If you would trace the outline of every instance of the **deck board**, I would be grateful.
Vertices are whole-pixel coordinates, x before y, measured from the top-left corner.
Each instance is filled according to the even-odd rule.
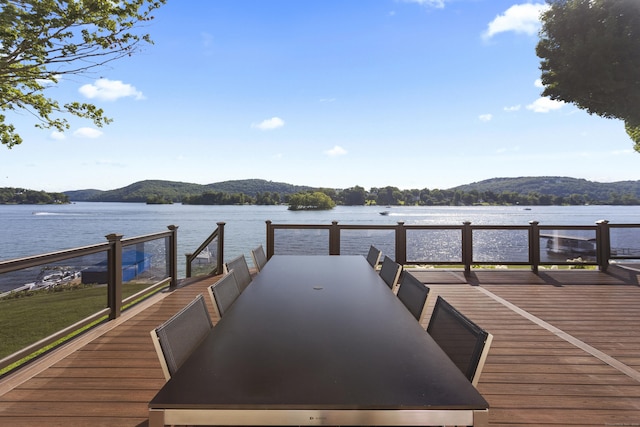
[[[425,327],[437,295],[441,295],[495,336],[478,388],[491,405],[489,420],[491,426],[575,426],[636,425],[640,419],[640,382],[565,339],[524,317],[495,298],[500,298],[636,371],[640,369],[640,335],[636,332],[640,319],[640,287],[615,276],[595,271],[553,271],[538,275],[528,271],[508,271],[497,269],[474,271],[467,277],[460,271],[446,272],[426,269],[410,271],[431,288],[432,296]],[[212,282],[214,278],[159,297],[139,312],[92,339],[42,371],[18,380],[10,376],[0,380],[0,386],[12,383],[12,388],[0,395],[0,425],[23,426],[143,426],[147,424],[147,404],[164,383],[163,375],[149,336],[149,331],[178,311]],[[207,301],[213,320],[217,322],[208,297]]]

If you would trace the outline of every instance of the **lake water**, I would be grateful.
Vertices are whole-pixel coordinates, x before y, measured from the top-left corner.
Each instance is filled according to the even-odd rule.
[[[67,205],[0,205],[0,220],[4,226],[0,239],[0,261],[106,242],[105,236],[112,233],[123,234],[125,238],[166,231],[169,225],[178,225],[178,260],[183,272],[184,254],[194,251],[214,230],[217,222],[225,222],[225,259],[244,253],[250,262],[250,249],[266,241],[266,219],[276,224],[330,224],[334,219],[342,224],[394,224],[402,220],[407,224],[442,225],[458,225],[465,221],[485,225],[525,225],[534,220],[543,225],[592,225],[603,218],[613,223],[627,223],[640,224],[640,206],[535,206],[528,208],[519,206],[435,207],[412,207],[339,206],[329,211],[289,211],[286,206],[199,206],[175,204],[171,205],[154,205],[123,203],[101,203],[80,202]],[[379,214],[384,210],[390,212],[386,217]]]

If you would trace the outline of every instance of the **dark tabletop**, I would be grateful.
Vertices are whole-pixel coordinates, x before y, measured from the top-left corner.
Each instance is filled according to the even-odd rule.
[[[274,256],[230,308],[202,344],[149,404],[149,408],[278,409],[486,409],[489,405],[434,342],[362,256]]]

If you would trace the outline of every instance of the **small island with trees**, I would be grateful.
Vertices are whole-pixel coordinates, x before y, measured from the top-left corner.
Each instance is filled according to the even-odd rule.
[[[325,193],[318,191],[314,192],[298,193],[289,196],[289,210],[329,210],[335,207],[336,203]]]

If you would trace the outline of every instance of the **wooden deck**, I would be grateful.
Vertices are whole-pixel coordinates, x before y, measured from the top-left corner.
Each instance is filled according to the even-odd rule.
[[[410,270],[421,280],[494,335],[494,341],[478,387],[490,404],[490,426],[623,426],[640,425],[640,288],[637,283],[637,274],[617,270],[609,274],[586,270],[557,271],[546,270],[537,275],[527,271],[488,270],[474,271],[469,278],[460,271]],[[172,315],[199,293],[203,293],[212,279],[196,283],[173,292],[160,294],[115,321],[98,328],[13,375],[0,380],[0,426],[143,426],[147,424],[147,403],[165,382],[148,332]],[[430,311],[435,300],[432,295]]]

